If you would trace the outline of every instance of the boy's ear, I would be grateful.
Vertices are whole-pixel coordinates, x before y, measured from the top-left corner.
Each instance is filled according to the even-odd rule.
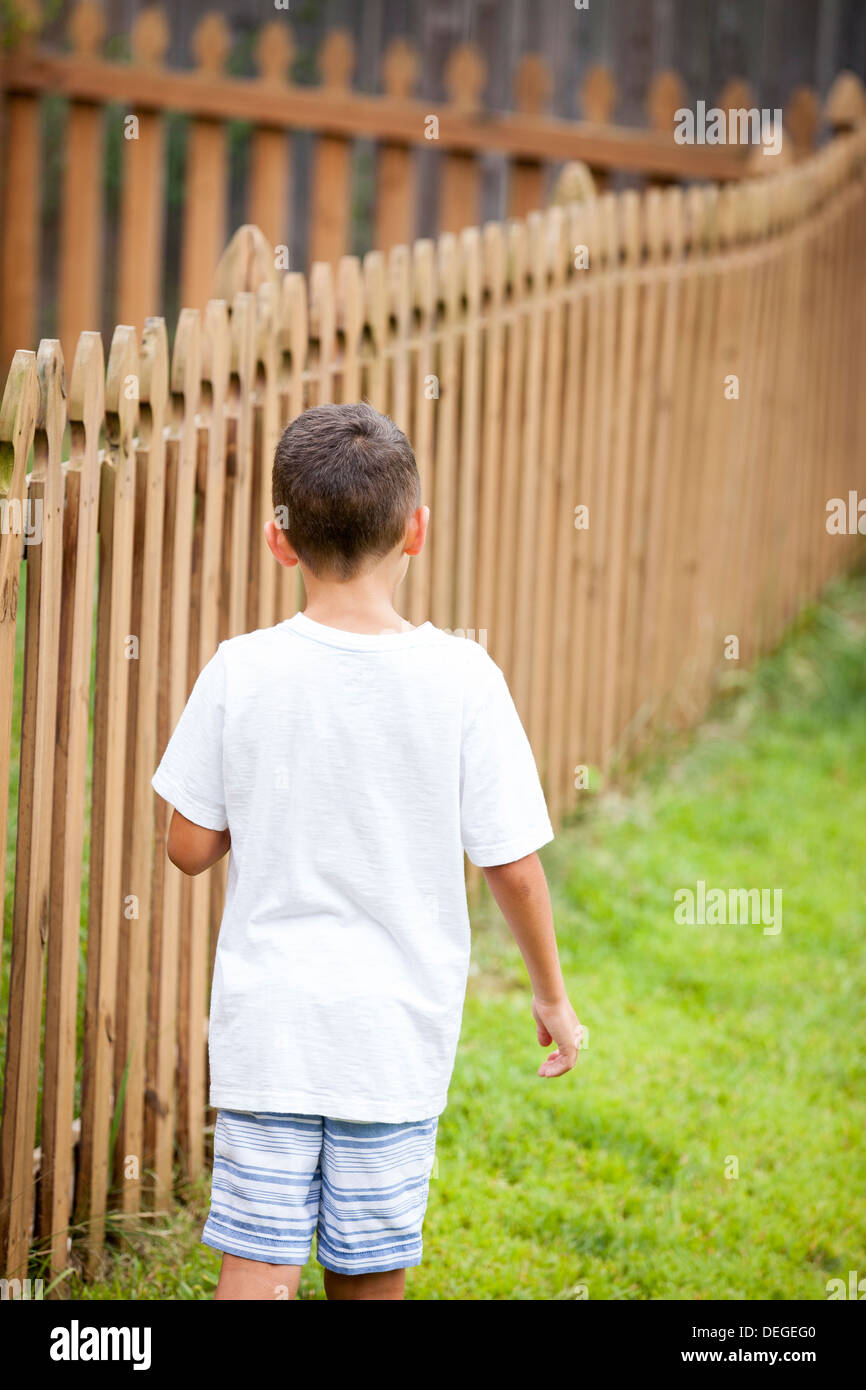
[[[271,519],[265,523],[264,530],[268,546],[275,559],[283,566],[288,568],[297,565],[299,560],[284,531],[280,528],[275,520]]]
[[[403,553],[412,556],[419,554],[425,541],[429,521],[430,511],[429,506],[421,505],[413,514],[408,527]]]

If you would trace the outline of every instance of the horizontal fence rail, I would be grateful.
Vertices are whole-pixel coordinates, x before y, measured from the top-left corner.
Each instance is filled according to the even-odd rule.
[[[214,299],[180,311],[171,354],[163,318],[116,328],[105,361],[100,334],[82,332],[69,363],[56,339],[14,354],[0,411],[0,752],[11,794],[1,813],[15,840],[0,1176],[0,1261],[8,1277],[22,1276],[35,1249],[57,1277],[77,1252],[95,1270],[111,1212],[166,1207],[177,1175],[198,1176],[205,1160],[208,983],[225,889],[225,863],[190,881],[163,854],[167,812],[149,780],[198,672],[223,638],[290,617],[301,601],[296,577],[273,564],[263,544],[274,445],[282,428],[310,404],[366,398],[410,434],[432,514],[429,541],[406,577],[402,611],[482,642],[505,672],[531,740],[555,824],[662,725],[697,721],[726,669],[752,663],[854,555],[858,529],[828,526],[831,500],[866,492],[866,275],[866,131],[842,135],[788,172],[724,185],[611,193],[463,232],[277,275],[262,231],[242,228],[219,264]]]

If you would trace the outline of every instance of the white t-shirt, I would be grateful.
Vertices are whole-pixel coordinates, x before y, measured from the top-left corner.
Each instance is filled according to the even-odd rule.
[[[314,1113],[344,1120],[398,1122],[434,1117],[444,1110],[457,1047],[470,953],[463,852],[479,867],[518,860],[554,838],[530,746],[501,670],[479,644],[426,623],[398,634],[359,634],[320,624],[300,612],[284,622],[224,641],[200,674],[152,781],[156,791],[193,823],[232,833],[226,899],[216,952],[209,1031],[212,1106],[235,1110]]]

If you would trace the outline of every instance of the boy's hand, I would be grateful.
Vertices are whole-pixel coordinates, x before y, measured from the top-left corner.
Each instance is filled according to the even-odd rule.
[[[558,1048],[539,1066],[538,1075],[545,1077],[556,1077],[572,1069],[576,1062],[583,1029],[567,997],[558,1002],[545,1002],[532,997],[532,1012],[537,1028],[538,1041],[544,1047],[555,1041]]]

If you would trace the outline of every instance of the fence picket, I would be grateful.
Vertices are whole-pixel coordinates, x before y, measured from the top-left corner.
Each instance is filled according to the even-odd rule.
[[[117,1127],[113,1171],[120,1188],[122,1209],[132,1213],[140,1208],[142,1191],[147,1030],[147,994],[141,983],[147,978],[153,873],[155,800],[149,780],[156,765],[157,707],[160,634],[159,630],[165,491],[165,423],[168,398],[168,345],[164,319],[148,318],[144,328],[139,359],[140,426],[135,465],[135,522],[130,633],[138,637],[138,655],[130,663],[127,747],[131,776],[127,786],[126,823],[131,829],[124,845],[118,971],[117,1044],[114,1059],[114,1096],[126,1096]]]
[[[57,743],[55,762],[52,871],[47,964],[41,1149],[45,1160],[40,1176],[40,1233],[49,1243],[49,1268],[54,1277],[67,1266],[67,1236],[73,1197],[76,1052],[81,901],[86,823],[85,805],[100,472],[99,438],[105,410],[105,366],[101,335],[94,332],[81,334],[72,368],[67,412],[70,428],[70,456],[66,469],[58,676]]]
[[[23,1275],[34,1216],[34,1181],[32,1158],[37,1121],[45,940],[48,928],[51,867],[52,797],[43,791],[53,785],[58,667],[59,614],[63,529],[63,481],[60,452],[65,421],[64,361],[57,340],[43,340],[35,360],[38,380],[32,470],[26,492],[28,523],[35,523],[34,543],[27,545],[26,632],[21,724],[20,763],[6,1075],[3,1118],[2,1185],[4,1203],[9,1202],[7,1260],[11,1272]]]
[[[99,579],[97,619],[87,971],[82,1080],[82,1118],[76,1220],[85,1224],[87,1270],[94,1274],[102,1250],[109,1181],[109,1136],[115,1100],[112,1083],[116,1035],[118,946],[122,911],[123,846],[130,827],[125,823],[127,763],[127,715],[136,467],[134,436],[138,418],[139,364],[135,330],[121,325],[115,331],[109,355],[106,382],[106,442],[101,465],[99,519]]]
[[[189,694],[190,601],[197,447],[196,422],[201,380],[201,324],[198,309],[185,309],[180,313],[171,360],[165,460],[165,503],[163,541],[163,581],[159,627],[163,662],[160,669],[157,714],[157,755],[160,759]],[[156,1210],[164,1209],[170,1201],[177,1116],[186,1104],[186,1076],[177,1074],[178,1034],[188,1026],[178,1011],[181,940],[188,942],[189,900],[183,874],[160,852],[154,858],[148,1029],[146,1138],[147,1166],[154,1172],[153,1203]],[[162,798],[156,798],[156,845],[165,845],[169,810]]]

